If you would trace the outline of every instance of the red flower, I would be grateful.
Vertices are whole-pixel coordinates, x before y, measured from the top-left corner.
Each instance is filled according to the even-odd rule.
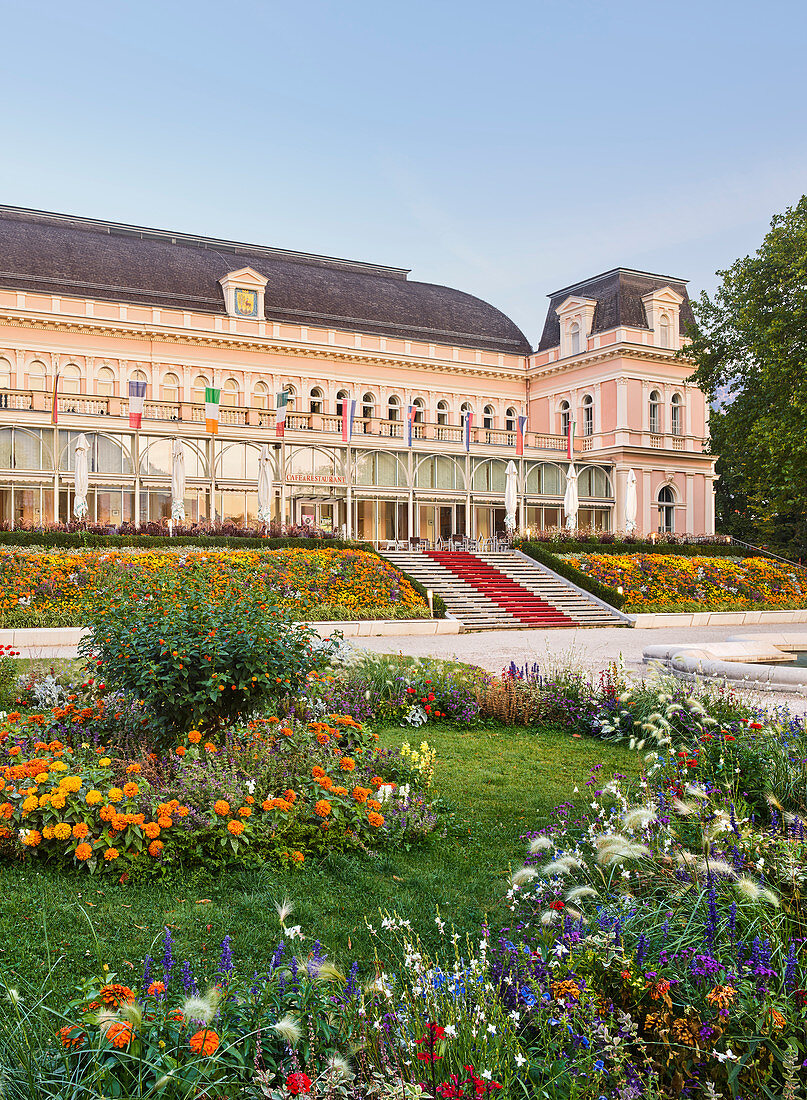
[[[749,728],[759,730],[763,728],[762,724],[758,722],[749,722]]]
[[[289,1075],[286,1081],[285,1086],[290,1095],[295,1096],[300,1094],[309,1092],[313,1082],[305,1073],[300,1072],[296,1072]]]
[[[727,736],[723,739],[727,742],[733,742],[737,739],[733,736],[729,735]]]
[[[549,904],[549,908],[558,912],[562,911],[565,907],[564,901],[558,900],[554,900]]]

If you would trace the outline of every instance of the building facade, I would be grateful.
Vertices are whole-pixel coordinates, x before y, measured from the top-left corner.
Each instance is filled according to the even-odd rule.
[[[668,530],[691,535],[712,534],[714,459],[706,453],[708,422],[705,397],[686,379],[692,368],[675,356],[691,309],[683,281],[621,268],[552,294],[542,337],[535,352],[519,328],[496,308],[458,290],[410,281],[400,269],[0,206],[0,522],[9,525],[66,521],[72,514],[74,451],[79,433],[90,443],[89,520],[105,524],[166,519],[171,513],[171,444],[179,438],[185,455],[188,521],[256,522],[258,457],[263,443],[269,444],[273,463],[274,516],[285,523],[309,523],[373,541],[468,534],[485,538],[503,529],[505,468],[512,458],[518,467],[520,528],[562,527],[569,421],[573,422],[580,528],[623,530],[628,471],[637,476],[639,532]],[[205,429],[205,390],[210,386],[221,390],[219,433],[211,436]],[[147,386],[141,429],[129,428],[129,381]],[[284,438],[276,435],[276,395],[289,395]],[[351,439],[343,440],[343,412],[356,401]],[[57,423],[53,423],[54,378],[57,374]],[[519,446],[520,417],[528,418]],[[472,414],[466,439],[463,417]]]

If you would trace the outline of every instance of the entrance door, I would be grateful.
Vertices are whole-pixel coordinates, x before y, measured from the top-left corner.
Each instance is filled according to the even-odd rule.
[[[455,532],[454,527],[454,505],[440,506],[438,510],[439,514],[439,537],[444,540],[448,540]]]

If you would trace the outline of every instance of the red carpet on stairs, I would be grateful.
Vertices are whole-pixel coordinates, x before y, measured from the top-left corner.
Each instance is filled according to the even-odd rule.
[[[472,553],[459,551],[425,551],[427,555],[469,585],[475,588],[492,602],[503,608],[517,621],[534,626],[576,626],[574,620]]]

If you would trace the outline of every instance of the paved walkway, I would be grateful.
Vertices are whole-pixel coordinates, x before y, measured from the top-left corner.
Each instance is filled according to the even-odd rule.
[[[597,672],[605,668],[621,654],[627,670],[643,675],[648,671],[642,660],[645,646],[678,642],[683,643],[722,641],[734,636],[773,633],[783,630],[782,626],[769,625],[762,627],[734,626],[657,629],[631,629],[612,627],[581,629],[552,629],[491,631],[441,637],[383,637],[362,639],[361,648],[380,653],[401,653],[413,656],[428,656],[479,665],[494,674],[499,674],[512,660],[519,664],[536,662],[548,670],[559,665],[571,665]],[[795,694],[766,692],[752,695],[770,704],[786,702],[795,713],[807,713],[807,699]],[[787,624],[788,633],[803,635],[807,641],[807,624]]]

